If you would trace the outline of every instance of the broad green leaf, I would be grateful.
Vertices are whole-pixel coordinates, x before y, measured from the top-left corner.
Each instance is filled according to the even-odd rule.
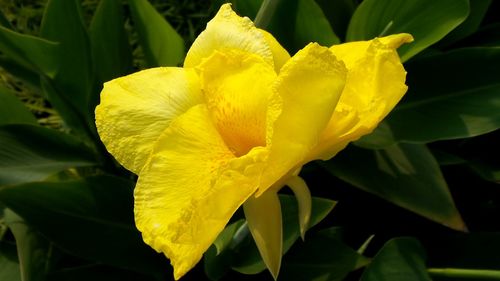
[[[330,25],[322,10],[314,0],[295,0],[291,1],[288,0],[279,2],[278,6],[268,26],[262,27],[271,32],[286,49],[292,54],[302,48],[310,42],[317,42],[322,45],[329,46],[340,42]]]
[[[49,269],[47,266],[50,253],[50,243],[31,227],[25,223],[23,219],[9,209],[5,210],[5,221],[15,237],[20,269],[23,281],[42,281],[46,280],[46,274]]]
[[[81,13],[80,1],[74,0],[49,0],[46,5],[45,13],[41,25],[41,36],[46,39],[60,43],[59,49],[57,53],[59,60],[59,70],[53,81],[53,85],[58,94],[57,96],[52,95],[48,97],[53,105],[57,104],[53,99],[57,98],[62,100],[67,107],[71,105],[71,110],[77,110],[83,116],[84,120],[93,123],[93,111],[89,107],[89,96],[92,85],[92,72],[90,44]],[[51,54],[45,54],[47,57]]]
[[[405,45],[398,49],[402,62],[407,60],[441,39],[465,20],[469,13],[469,0],[442,0],[438,1],[430,0],[409,0],[405,1],[395,0],[365,0],[359,6],[352,17],[347,32],[347,41],[367,40],[377,37],[404,32],[412,34],[415,40],[413,43]]]
[[[0,170],[0,185],[13,184],[32,181],[41,180],[57,172],[75,167],[91,166],[97,164],[93,157],[94,153],[90,150],[78,139],[69,135],[50,129],[42,127],[30,125],[5,125],[0,127]]]
[[[99,263],[107,264],[152,275],[162,275],[167,269],[167,262],[144,243],[133,222],[133,182],[110,176],[96,176],[79,180],[60,182],[38,182],[4,187],[0,189],[0,202],[15,212],[50,241],[63,250],[73,255]]]
[[[386,120],[395,140],[407,142],[429,142],[439,140],[471,137],[487,133],[500,128],[500,81],[497,76],[500,71],[500,46],[490,48],[471,48],[459,49],[446,53],[429,56],[412,62],[407,65],[409,91],[405,99],[391,113]]]
[[[431,281],[426,269],[426,254],[421,244],[415,238],[394,238],[386,243],[363,273],[360,281],[398,281],[402,280],[409,281]]]
[[[204,253],[204,267],[206,275],[208,276],[210,280],[218,280],[221,278],[230,270],[232,261],[234,254],[234,248],[241,242],[241,238],[248,235],[248,229],[246,226],[245,221],[241,219],[227,226],[218,236],[211,247]]]
[[[346,34],[348,25],[352,15],[358,5],[356,0],[315,0],[321,8],[325,15],[329,21],[336,35],[338,35],[341,41],[345,41]]]
[[[465,226],[459,213],[456,208],[440,169],[438,163],[425,145],[407,144],[398,144],[379,150],[367,150],[351,146],[340,153],[330,161],[321,163],[330,173],[358,188],[376,195],[394,204],[412,211],[423,216],[457,230],[464,230]]]
[[[176,31],[155,9],[147,0],[129,0],[132,17],[134,21],[134,26],[139,36],[139,40],[144,52],[149,67],[162,66],[176,66],[182,63],[185,53],[184,40]]]
[[[123,8],[119,1],[113,0],[101,0],[91,22],[89,33],[95,67],[95,72],[98,79],[99,83],[105,82],[117,77],[125,75],[132,71],[132,59],[131,48],[124,27],[124,21]]]
[[[281,206],[283,219],[282,218],[283,228],[283,251],[285,254],[300,236],[298,213],[298,209],[296,200],[293,196],[285,195],[280,195]],[[237,271],[246,274],[256,274],[261,272],[266,269],[266,267],[262,260],[255,244],[249,235],[246,240],[247,243],[242,245],[238,250],[238,253],[234,256],[232,268]],[[327,216],[335,206],[336,202],[328,199],[313,197],[311,218],[310,221],[310,227],[313,227]]]
[[[19,263],[17,257],[16,251],[16,247],[6,242],[0,240],[0,280],[11,281],[21,281],[21,275],[19,267]]]
[[[364,266],[369,263],[369,259],[362,256],[339,240],[321,232],[307,238],[305,243],[297,243],[284,257],[281,271],[278,280],[299,280],[322,281],[341,281],[348,273]]]
[[[477,31],[491,3],[491,0],[470,0],[470,13],[465,21],[452,31],[445,37],[440,42],[440,46],[447,46],[452,44],[472,34]]]
[[[24,83],[24,85],[33,90],[33,92],[41,92],[40,87],[40,75],[34,70],[30,69],[30,68],[18,63],[9,56],[4,54],[0,54],[0,66],[6,71]]]
[[[60,61],[57,55],[61,50],[60,46],[55,42],[36,37],[15,32],[3,26],[0,26],[0,51],[6,55],[12,60],[21,65],[32,70],[53,78],[60,69]]]
[[[20,124],[20,123],[36,125],[38,124],[36,119],[33,115],[15,95],[8,89],[4,86],[0,84],[0,125],[13,124]]]

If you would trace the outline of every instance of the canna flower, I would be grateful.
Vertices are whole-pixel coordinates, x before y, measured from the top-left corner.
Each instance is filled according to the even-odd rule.
[[[169,258],[174,269],[174,276],[177,280],[196,265],[239,207],[243,207],[250,231],[269,270],[276,277],[279,270],[282,252],[281,213],[277,192],[286,185],[292,189],[299,202],[299,219],[302,236],[307,228],[311,206],[309,190],[298,174],[303,164],[316,159],[330,159],[350,142],[370,133],[398,102],[406,91],[405,78],[406,74],[395,49],[413,38],[407,34],[399,34],[367,41],[342,44],[329,48],[311,43],[291,57],[272,35],[255,27],[251,21],[234,13],[229,4],[224,4],[195,41],[186,56],[183,67],[160,67],[145,70],[105,83],[100,102],[95,112],[98,132],[108,151],[126,168],[139,175],[135,190],[135,222],[146,243]]]

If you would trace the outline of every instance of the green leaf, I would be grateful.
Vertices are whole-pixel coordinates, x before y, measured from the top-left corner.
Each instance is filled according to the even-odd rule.
[[[6,55],[12,60],[21,65],[32,70],[50,77],[54,77],[59,70],[60,61],[57,55],[61,49],[57,43],[40,38],[15,32],[5,27],[0,26],[0,51]]]
[[[366,269],[361,277],[360,281],[398,281],[402,280],[409,281],[431,281],[425,264],[426,256],[425,252],[418,240],[411,238],[394,238],[387,242],[374,258],[370,265]]]
[[[321,8],[325,15],[329,21],[336,35],[340,37],[341,41],[345,41],[346,34],[348,25],[353,14],[358,4],[356,0],[315,0]]]
[[[73,255],[99,263],[107,264],[152,275],[161,276],[167,268],[167,262],[160,255],[143,243],[140,234],[136,229],[133,222],[133,182],[110,176],[96,176],[78,180],[63,182],[36,182],[0,188],[0,201],[19,215],[28,223],[50,241],[63,250]]]
[[[41,92],[40,87],[40,75],[36,72],[28,67],[18,63],[9,56],[4,54],[0,54],[0,66],[6,71],[24,83],[24,85],[34,92]]]
[[[491,0],[470,0],[470,13],[465,21],[452,31],[445,37],[440,42],[440,46],[448,46],[472,34],[477,31],[491,3]]]
[[[409,0],[405,1],[395,0],[365,0],[359,6],[351,19],[347,33],[347,41],[366,40],[391,34],[402,33],[404,32],[412,34],[415,40],[413,43],[402,46],[398,51],[403,62],[440,40],[465,20],[469,13],[469,0],[443,0],[439,1],[429,0]]]
[[[100,83],[108,81],[114,78],[128,74],[132,71],[132,59],[131,48],[124,27],[124,21],[123,8],[119,1],[113,0],[104,0],[100,1],[91,23],[89,33],[96,75]]]
[[[280,2],[268,27],[263,27],[276,37],[280,43],[284,45],[288,51],[292,54],[306,45],[311,42],[317,42],[322,45],[329,46],[340,42],[330,25],[322,10],[314,0],[301,0],[287,1],[289,0]]]
[[[38,180],[42,180],[47,177],[57,172],[74,167],[91,166],[96,164],[92,151],[87,148],[81,141],[74,137],[51,129],[30,125],[5,125],[0,127],[0,172],[0,185],[11,184]]]
[[[23,281],[45,281],[48,268],[47,266],[50,253],[50,248],[51,246],[46,239],[25,223],[23,219],[9,209],[5,210],[5,220],[7,225],[14,235],[16,242],[18,256],[20,261],[19,263]]]
[[[36,119],[33,115],[15,95],[8,89],[4,86],[0,84],[0,125],[13,124],[20,123],[36,125],[38,124]]]
[[[71,110],[77,110],[85,121],[93,122],[93,111],[89,107],[89,96],[93,82],[90,46],[88,36],[83,21],[79,4],[80,1],[72,0],[49,0],[46,5],[46,9],[41,26],[41,36],[49,40],[61,43],[57,54],[59,61],[59,71],[53,80],[54,89],[58,92],[58,96],[52,95],[49,96],[50,101],[55,105],[59,104],[52,100],[56,98],[62,99],[66,107],[71,106]],[[58,112],[60,109],[56,105]]]
[[[149,67],[162,66],[176,66],[180,64],[184,58],[185,52],[184,40],[166,20],[155,9],[147,0],[129,0],[129,3],[135,27],[139,36],[139,41],[143,49]]]
[[[282,267],[279,278],[279,280],[300,280],[323,281],[341,281],[350,272],[360,268],[368,264],[370,260],[362,256],[339,240],[325,233],[320,232],[306,239],[305,243],[299,243],[293,247],[284,257]]]
[[[280,195],[283,220],[282,219],[283,229],[283,251],[285,254],[300,236],[297,202],[294,196],[284,195]],[[256,274],[261,272],[266,269],[266,267],[262,260],[255,244],[249,235],[246,240],[246,244],[244,244],[238,249],[238,253],[234,256],[232,269],[245,274]],[[313,227],[327,216],[335,206],[336,202],[328,199],[313,197],[312,208],[310,223],[310,227]]]
[[[500,128],[500,82],[497,77],[500,70],[500,48],[468,48],[451,51],[447,53],[429,56],[412,62],[407,65],[409,91],[403,102],[394,109],[386,120],[389,126],[394,139],[398,141],[413,142],[429,142],[439,140],[471,137],[487,133]]]
[[[15,246],[0,240],[0,280],[13,281],[21,281],[21,275],[19,267],[19,263],[17,259],[16,247]]]
[[[248,228],[243,229],[246,225],[244,220],[240,220],[228,225],[218,236],[211,247],[204,253],[204,267],[206,275],[208,276],[210,280],[218,280],[224,276],[231,268],[231,264],[234,254],[234,249],[238,244],[242,235],[248,235]]]
[[[459,213],[456,208],[440,169],[438,163],[425,145],[405,144],[398,144],[379,150],[367,150],[351,146],[327,162],[320,162],[330,173],[360,189],[374,194],[394,204],[409,210],[454,229],[464,230],[465,226]]]
[[[40,85],[45,98],[49,100],[51,105],[63,119],[65,127],[66,126],[73,131],[72,132],[85,139],[89,139],[90,133],[86,117],[75,108],[70,101],[68,96],[56,88],[55,83],[51,80],[44,77],[40,77]]]

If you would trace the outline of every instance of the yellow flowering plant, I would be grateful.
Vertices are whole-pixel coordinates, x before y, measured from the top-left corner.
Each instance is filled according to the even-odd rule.
[[[195,266],[238,208],[242,206],[249,228],[264,261],[272,275],[276,278],[279,271],[282,252],[281,210],[277,192],[285,186],[290,187],[298,200],[301,237],[307,229],[311,210],[311,196],[306,184],[298,175],[303,165],[313,160],[332,158],[349,143],[372,131],[406,93],[405,78],[406,74],[395,48],[414,39],[407,33],[325,47],[312,42],[291,56],[270,33],[256,27],[249,18],[239,16],[225,3],[196,39],[186,55],[183,67],[161,67],[148,69],[105,83],[95,115],[98,132],[108,151],[125,167],[139,176],[135,189],[135,222],[146,243],[169,258],[174,268],[174,275],[177,280]]]
[[[0,270],[0,280],[124,280],[158,281],[182,278],[188,280],[259,280],[273,277],[279,280],[346,280],[380,281],[500,278],[497,268],[500,246],[495,217],[500,213],[499,166],[494,156],[500,125],[499,79],[500,53],[495,1],[443,0],[374,0],[352,1],[293,0],[216,0],[212,1],[144,0],[110,1],[48,0],[42,5],[36,1],[5,1],[0,7]]]

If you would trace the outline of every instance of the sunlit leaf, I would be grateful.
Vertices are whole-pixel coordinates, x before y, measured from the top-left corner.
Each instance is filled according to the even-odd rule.
[[[283,228],[283,250],[285,254],[300,236],[298,213],[298,208],[296,200],[293,196],[284,195],[280,195],[281,206],[283,219],[282,218]],[[245,274],[256,274],[266,269],[265,265],[262,260],[256,246],[249,235],[245,245],[238,249],[238,253],[234,256],[232,269]],[[336,202],[328,199],[313,197],[311,218],[310,221],[310,227],[314,226],[327,216],[336,204]]]
[[[390,202],[454,229],[464,230],[465,226],[451,196],[437,162],[426,146],[411,144],[401,144],[391,146],[382,150],[366,150],[352,146],[340,153],[330,161],[321,163],[329,172],[356,187],[376,195]]]
[[[15,212],[50,241],[63,250],[76,256],[96,262],[124,268],[156,276],[162,276],[168,268],[167,263],[160,255],[144,244],[139,233],[133,223],[133,207],[132,182],[111,176],[97,176],[79,180],[60,182],[37,182],[0,188],[0,201]]]
[[[185,54],[185,50],[184,41],[176,31],[155,9],[147,0],[129,0],[129,3],[135,27],[139,36],[140,43],[143,49],[149,67],[160,66],[175,66],[181,63]]]
[[[37,121],[33,115],[15,95],[8,89],[0,84],[0,125],[13,124],[29,124],[36,125]]]
[[[387,242],[374,258],[361,277],[360,281],[398,281],[402,280],[409,281],[432,281],[428,274],[425,262],[426,258],[426,255],[422,246],[415,238],[396,238]]]
[[[400,33],[404,32],[412,34],[415,40],[413,43],[405,45],[398,49],[401,56],[402,62],[407,60],[426,48],[442,39],[446,35],[466,19],[469,13],[469,0],[443,0],[439,1],[429,0],[409,0],[405,1],[393,0],[365,0],[359,6],[352,17],[349,26],[347,34],[347,41],[367,40],[385,35]]]
[[[30,125],[5,125],[0,127],[0,170],[0,185],[11,184],[41,180],[57,172],[74,167],[91,166],[96,164],[92,151],[85,146],[81,141],[74,137],[51,129]]]

